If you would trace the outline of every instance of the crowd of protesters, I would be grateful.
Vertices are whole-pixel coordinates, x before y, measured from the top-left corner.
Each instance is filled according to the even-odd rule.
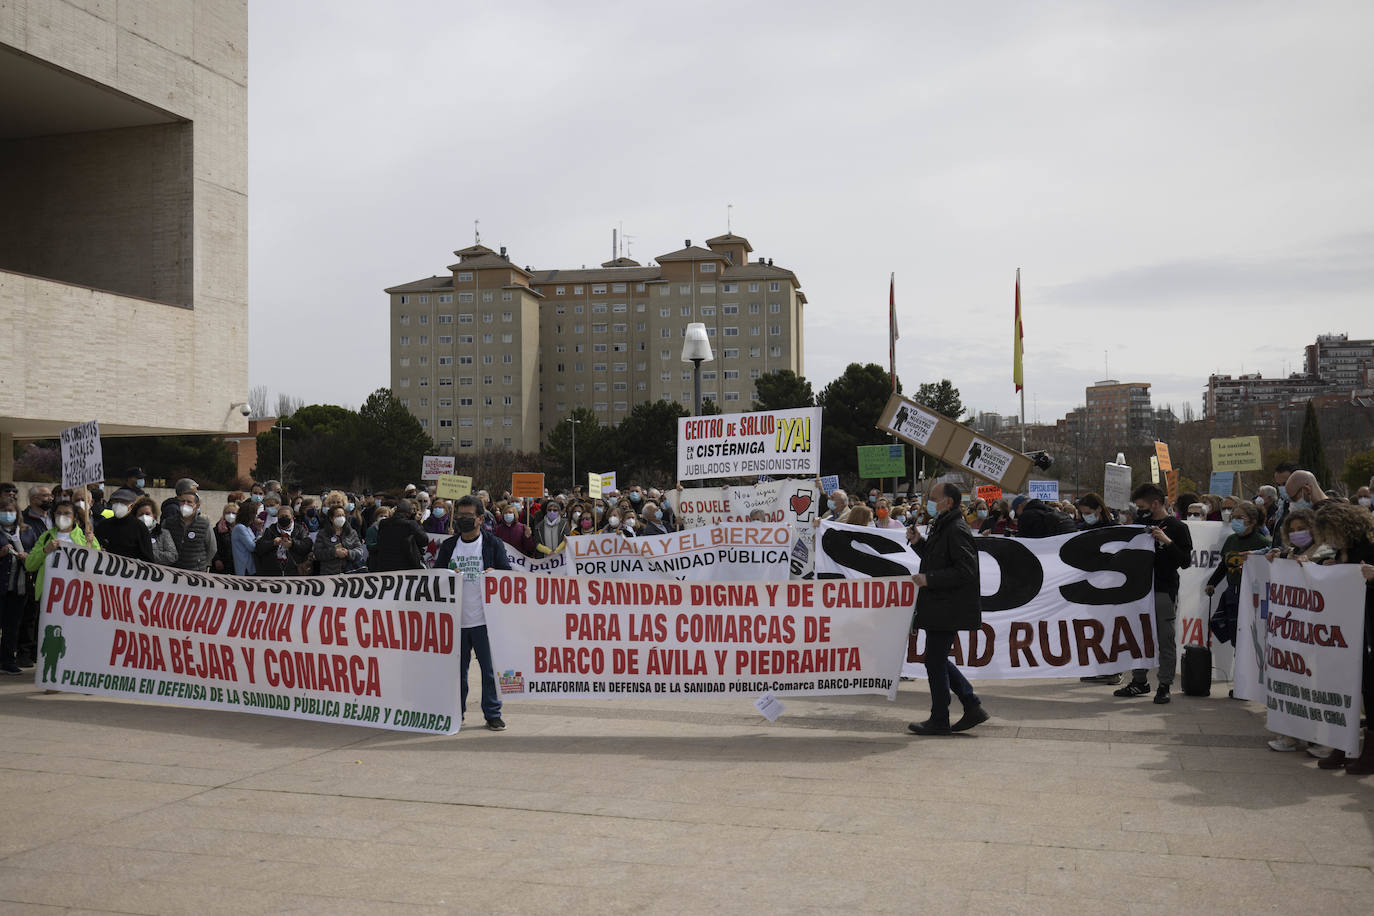
[[[158,505],[145,491],[145,471],[134,466],[106,497],[106,488],[31,486],[22,501],[14,484],[0,484],[0,673],[18,674],[35,663],[38,601],[43,594],[45,557],[64,542],[180,569],[247,576],[298,576],[425,568],[431,539],[443,538],[442,554],[476,555],[461,542],[481,540],[482,556],[504,554],[491,548],[498,540],[531,559],[564,551],[570,538],[607,533],[629,538],[678,530],[671,494],[635,485],[591,498],[577,489],[528,501],[481,490],[457,500],[442,499],[413,484],[394,494],[332,490],[314,497],[272,479],[229,494],[217,520],[202,515],[198,483],[188,478],[175,481],[173,496]],[[1368,485],[1347,499],[1326,492],[1311,472],[1286,463],[1248,498],[1186,492],[1169,501],[1160,487],[1148,483],[1132,492],[1132,509],[1114,509],[1096,492],[1056,501],[1010,496],[989,502],[974,497],[948,509],[981,536],[1039,538],[1122,524],[1145,524],[1156,542],[1155,615],[1161,650],[1155,703],[1168,703],[1176,666],[1175,621],[1180,569],[1189,565],[1192,545],[1185,520],[1215,520],[1231,527],[1205,594],[1218,597],[1210,628],[1223,641],[1234,641],[1242,564],[1253,557],[1289,557],[1306,562],[1359,564],[1367,582],[1374,582],[1374,521]],[[821,520],[881,528],[923,530],[940,514],[937,501],[891,499],[876,488],[859,500],[838,489],[826,494]],[[1363,754],[1349,761],[1342,752],[1308,747],[1324,768],[1374,774],[1374,742],[1367,731]],[[1374,588],[1365,597],[1365,708],[1374,708]],[[1145,671],[1137,671],[1115,695],[1134,698],[1149,692]],[[1276,750],[1297,750],[1303,743],[1281,735],[1269,744]],[[478,650],[486,692],[489,661]],[[1121,674],[1083,679],[1119,684]],[[500,723],[498,703],[487,724]]]

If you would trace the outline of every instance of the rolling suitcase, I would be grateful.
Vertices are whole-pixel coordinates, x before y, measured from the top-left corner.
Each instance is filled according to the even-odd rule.
[[[1203,627],[1207,632],[1207,645],[1191,644],[1184,647],[1181,665],[1181,683],[1184,694],[1190,696],[1210,696],[1212,676],[1212,656],[1211,645],[1212,635],[1210,627]],[[1210,600],[1207,606],[1210,612]]]

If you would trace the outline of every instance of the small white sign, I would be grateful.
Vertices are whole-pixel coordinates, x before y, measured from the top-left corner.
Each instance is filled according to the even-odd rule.
[[[451,475],[455,474],[456,460],[454,456],[424,456],[422,464],[421,479],[425,481],[436,481],[440,476]]]
[[[62,486],[67,490],[91,483],[99,483],[104,481],[103,458],[98,422],[94,420],[63,429],[60,434],[62,469]]]
[[[760,713],[770,722],[775,722],[785,710],[784,704],[770,692],[764,692],[753,704]]]

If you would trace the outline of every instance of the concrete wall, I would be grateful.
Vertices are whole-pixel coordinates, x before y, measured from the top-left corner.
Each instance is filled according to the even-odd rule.
[[[5,0],[0,3],[0,43],[188,122],[194,139],[189,170],[191,241],[178,257],[190,259],[191,310],[68,283],[0,271],[0,313],[6,317],[8,371],[0,391],[0,433],[25,438],[50,436],[73,422],[98,419],[106,435],[246,431],[246,420],[233,405],[248,398],[247,215],[247,0]],[[109,329],[111,342],[92,358],[88,330]]]

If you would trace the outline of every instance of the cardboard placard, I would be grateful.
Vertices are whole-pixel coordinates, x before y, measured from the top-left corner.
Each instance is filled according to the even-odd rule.
[[[969,471],[975,476],[998,484],[1006,492],[1018,492],[1022,490],[1034,465],[1031,459],[1013,448],[981,434],[894,392],[876,422],[877,428],[895,435],[947,464]]]
[[[1208,493],[1221,496],[1233,496],[1235,472],[1231,471],[1219,472],[1213,471],[1209,480]]]
[[[1059,501],[1059,480],[1033,480],[1028,483],[1028,495],[1030,499],[1038,499],[1044,501]]]
[[[1168,503],[1172,504],[1177,500],[1179,493],[1179,488],[1180,472],[1177,470],[1167,470],[1165,474]]]
[[[605,493],[616,490],[616,472],[611,472],[603,474],[588,473],[588,498],[600,498]]]
[[[1155,450],[1158,460],[1160,469],[1165,472],[1173,470],[1167,443],[1159,441],[1155,441]]]
[[[520,499],[533,498],[537,499],[544,495],[544,473],[512,473],[511,497]]]
[[[452,456],[427,456],[423,458],[422,465],[421,480],[428,481],[437,480],[441,475],[454,475],[456,458]]]
[[[1211,464],[1214,472],[1225,471],[1240,471],[1261,470],[1263,466],[1260,438],[1256,435],[1247,437],[1215,438],[1210,440],[1211,452]]]
[[[457,499],[472,493],[472,477],[464,475],[443,474],[438,477],[435,494],[438,498],[447,499]]]
[[[907,469],[905,445],[897,444],[857,446],[859,477],[868,479],[902,477]]]
[[[819,478],[821,492],[826,495],[831,493],[840,488],[838,475],[826,475]]]
[[[98,422],[93,420],[63,429],[60,434],[62,475],[62,486],[66,489],[72,489],[90,483],[102,483],[104,479],[103,458]]]
[[[1108,507],[1114,509],[1122,509],[1130,506],[1131,478],[1131,469],[1129,465],[1110,463],[1105,464],[1103,497]]]
[[[997,485],[990,484],[976,486],[976,497],[983,500],[990,506],[995,502],[1002,498],[1003,492],[1001,488]]]

